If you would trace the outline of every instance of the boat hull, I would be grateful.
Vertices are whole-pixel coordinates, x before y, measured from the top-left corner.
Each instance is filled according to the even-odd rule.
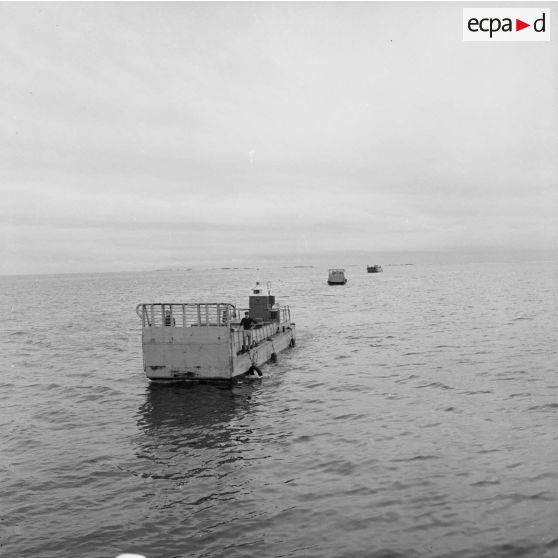
[[[294,323],[283,324],[273,323],[254,330],[249,340],[243,330],[226,327],[144,327],[142,338],[144,370],[150,382],[228,381],[248,373],[271,360],[279,353],[295,344],[296,329]]]

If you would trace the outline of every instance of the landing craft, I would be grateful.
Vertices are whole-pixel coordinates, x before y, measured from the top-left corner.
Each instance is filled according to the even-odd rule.
[[[271,284],[267,283],[267,295],[257,282],[249,298],[249,309],[241,309],[230,303],[216,302],[141,303],[135,309],[142,322],[142,343],[144,372],[151,382],[203,381],[228,380],[244,375],[261,375],[260,367],[270,360],[275,361],[278,353],[290,347],[294,347],[296,342],[296,327],[291,318],[290,308],[276,303],[275,296],[271,295]],[[246,330],[242,319],[247,313],[252,322]]]

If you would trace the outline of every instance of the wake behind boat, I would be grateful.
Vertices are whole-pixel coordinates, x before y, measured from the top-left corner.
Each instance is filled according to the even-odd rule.
[[[142,342],[144,371],[151,382],[229,380],[254,371],[261,375],[260,366],[271,360],[275,360],[279,352],[295,345],[296,333],[295,324],[291,319],[289,307],[276,304],[268,282],[268,291],[265,295],[258,282],[249,298],[249,309],[240,309],[230,303],[216,302],[164,303],[141,303],[135,309],[142,322]]]

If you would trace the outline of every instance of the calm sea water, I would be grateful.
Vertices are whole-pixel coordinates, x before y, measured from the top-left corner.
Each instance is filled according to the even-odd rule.
[[[262,281],[271,280],[278,300],[293,307],[298,333],[297,346],[263,368],[264,378],[225,386],[202,385],[149,387],[142,369],[140,323],[133,309],[138,302],[229,301],[245,306],[256,272],[245,269],[1,278],[0,499],[0,556],[111,558],[122,552],[137,552],[151,558],[200,557],[553,557],[558,556],[558,264],[540,261],[518,264],[386,265],[382,274],[367,274],[364,265],[346,268],[350,283],[343,287],[327,287],[325,268],[261,269]]]

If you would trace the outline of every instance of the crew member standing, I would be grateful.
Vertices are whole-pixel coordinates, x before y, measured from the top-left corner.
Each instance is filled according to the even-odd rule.
[[[252,329],[255,324],[257,324],[256,320],[250,317],[249,312],[250,311],[246,311],[243,319],[241,320],[240,324],[243,328],[244,332],[243,345],[244,343],[244,350],[251,348],[252,344],[252,336],[253,334]]]

